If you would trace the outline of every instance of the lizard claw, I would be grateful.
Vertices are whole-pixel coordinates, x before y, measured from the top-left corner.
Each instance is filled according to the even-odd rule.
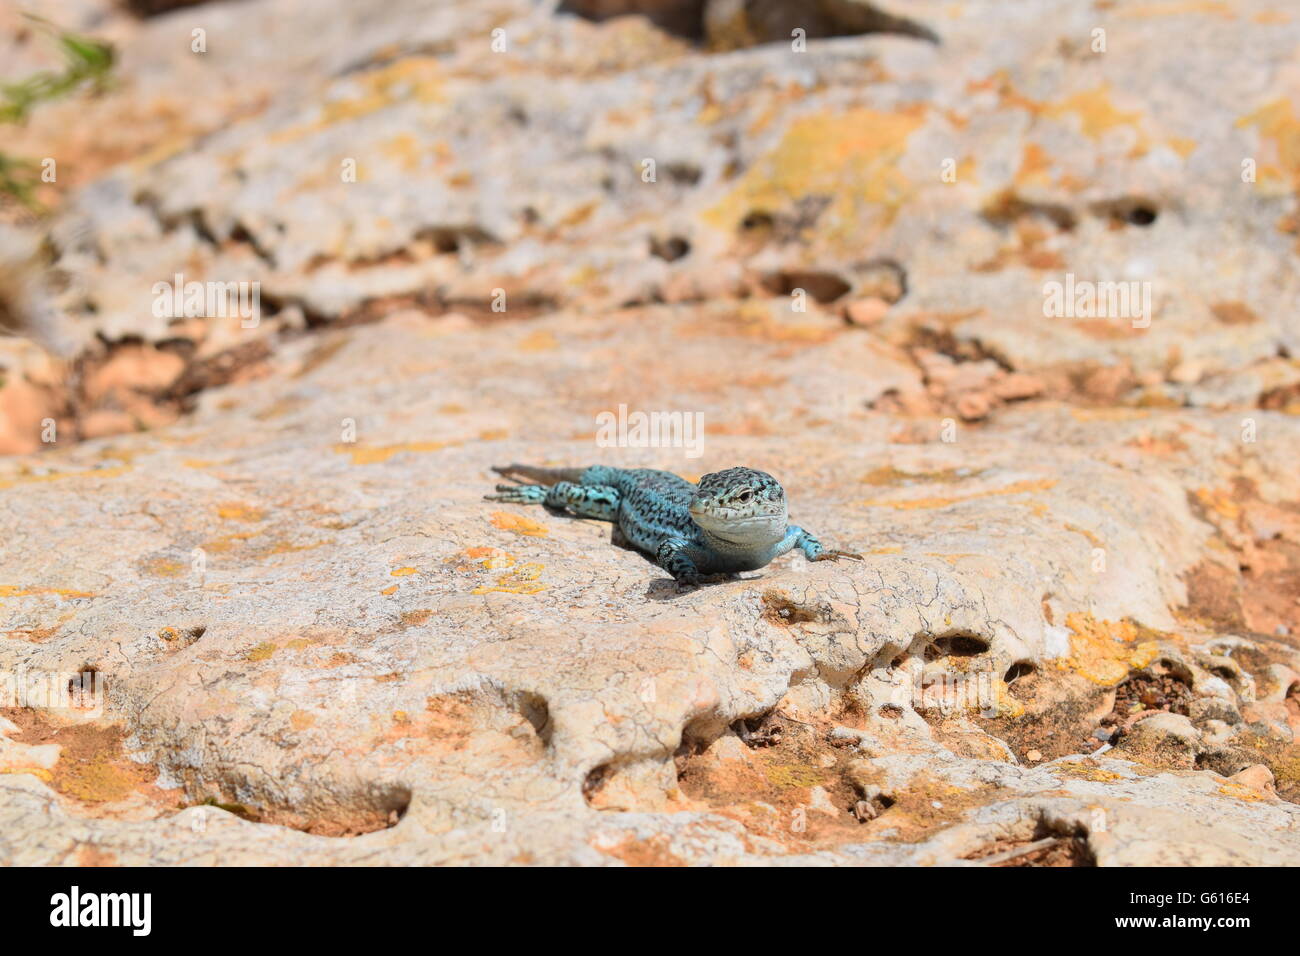
[[[860,561],[865,559],[861,554],[838,550],[827,550],[810,560],[817,561],[847,559],[856,560]]]
[[[484,496],[484,500],[514,503],[536,503],[541,501],[543,496],[538,496],[532,486],[520,485],[511,485],[497,484],[495,494]]]

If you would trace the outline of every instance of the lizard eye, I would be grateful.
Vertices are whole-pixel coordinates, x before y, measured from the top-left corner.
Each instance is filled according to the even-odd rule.
[[[745,490],[738,495],[738,500],[743,502],[748,501],[752,498],[753,492],[750,490]]]

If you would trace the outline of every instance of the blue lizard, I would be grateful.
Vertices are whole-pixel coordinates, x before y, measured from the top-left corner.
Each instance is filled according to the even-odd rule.
[[[700,585],[706,577],[760,569],[797,546],[809,560],[862,559],[859,554],[825,549],[813,535],[788,521],[785,490],[770,474],[740,466],[704,476],[697,486],[674,474],[652,469],[624,469],[599,465],[581,469],[548,469],[516,464],[493,469],[511,480],[537,482],[532,484],[500,485],[485,500],[543,505],[582,516],[614,522],[625,541],[652,558],[681,584]]]

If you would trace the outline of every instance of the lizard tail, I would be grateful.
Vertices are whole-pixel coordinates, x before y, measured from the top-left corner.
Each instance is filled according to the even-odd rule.
[[[518,464],[512,464],[505,466],[494,466],[493,471],[506,478],[525,483],[532,483],[550,486],[563,481],[581,483],[585,468],[547,468]]]

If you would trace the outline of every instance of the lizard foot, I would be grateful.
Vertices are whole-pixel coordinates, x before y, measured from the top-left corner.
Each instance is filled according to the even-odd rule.
[[[508,485],[500,484],[496,486],[497,494],[483,496],[484,500],[514,503],[526,503],[535,504],[544,501],[546,496],[546,489],[540,486],[530,485]]]
[[[689,590],[711,584],[716,584],[732,580],[736,577],[734,574],[723,572],[711,574],[691,574],[674,577],[680,591]]]
[[[861,554],[851,552],[836,550],[828,550],[809,560],[817,561],[846,559],[859,560],[865,560]]]

